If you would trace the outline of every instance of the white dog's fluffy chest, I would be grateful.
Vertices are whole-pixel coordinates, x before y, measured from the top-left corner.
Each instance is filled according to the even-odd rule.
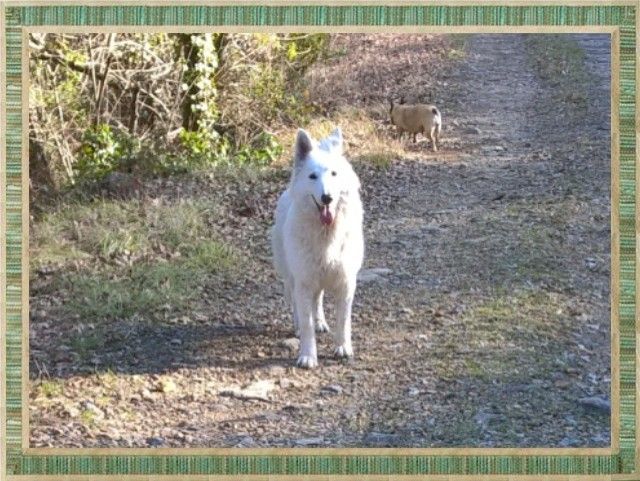
[[[342,290],[352,280],[361,266],[363,254],[363,241],[361,227],[362,207],[352,205],[350,215],[343,211],[339,211],[334,225],[327,227],[322,226],[316,216],[305,216],[297,211],[293,205],[290,210],[284,227],[285,253],[289,267],[295,266],[298,274],[304,273],[305,279],[299,279],[304,283],[314,287],[331,291]]]

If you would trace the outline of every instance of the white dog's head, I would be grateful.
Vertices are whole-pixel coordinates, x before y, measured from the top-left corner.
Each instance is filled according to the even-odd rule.
[[[350,195],[357,195],[360,185],[359,181],[350,164],[343,155],[343,140],[341,130],[337,127],[328,137],[317,143],[304,129],[299,129],[295,143],[294,152],[294,170],[292,188],[292,195],[296,200],[296,205],[310,212],[317,211],[319,222],[325,226],[332,226],[336,217],[336,213],[341,203],[347,202]]]

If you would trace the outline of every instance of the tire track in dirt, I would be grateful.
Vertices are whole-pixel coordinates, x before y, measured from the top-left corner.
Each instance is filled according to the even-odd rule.
[[[381,316],[371,327],[387,331],[381,337],[401,343],[420,330],[432,352],[424,358],[414,353],[412,361],[395,365],[396,371],[419,365],[405,387],[405,394],[422,382],[439,392],[421,406],[428,416],[405,423],[405,432],[421,431],[431,445],[533,446],[607,445],[609,418],[583,410],[576,400],[587,395],[609,396],[608,286],[609,278],[608,139],[608,90],[607,61],[608,41],[602,36],[583,36],[576,40],[586,53],[585,67],[595,80],[586,87],[587,107],[558,100],[559,80],[541,80],[528,60],[532,53],[525,36],[480,35],[469,38],[466,59],[447,81],[459,89],[441,107],[446,128],[443,134],[444,162],[438,153],[396,164],[384,178],[382,192],[392,192],[388,208],[370,208],[367,228],[368,266],[392,269],[384,291],[365,287],[359,297],[367,300],[384,298],[401,307],[391,329],[385,326],[393,315]],[[533,318],[509,332],[512,312],[501,313],[502,302],[515,304]],[[492,327],[492,317],[504,315],[505,327]],[[483,352],[482,342],[473,342],[473,336],[483,337],[493,353]],[[519,296],[543,296],[519,306]],[[445,359],[451,366],[429,368],[437,359]],[[536,326],[535,316],[548,317],[550,324]],[[478,330],[496,330],[497,342]],[[526,323],[532,324],[542,332],[526,334]],[[539,309],[541,303],[554,304],[553,312]],[[518,364],[531,365],[520,374]],[[468,322],[482,323],[482,328],[473,328]],[[531,338],[519,344],[519,334]],[[453,161],[450,150],[460,152]]]

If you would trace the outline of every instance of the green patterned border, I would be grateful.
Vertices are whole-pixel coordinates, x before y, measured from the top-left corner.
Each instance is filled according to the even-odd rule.
[[[636,83],[636,4],[596,4],[535,6],[515,5],[450,6],[433,4],[395,6],[353,5],[269,5],[184,6],[105,5],[7,6],[5,17],[6,68],[6,112],[0,132],[6,132],[6,184],[1,187],[0,208],[6,220],[1,242],[6,241],[6,294],[2,319],[6,326],[6,441],[6,475],[145,475],[176,474],[231,475],[599,475],[634,472],[636,451],[636,385],[635,268],[636,248],[635,225],[636,156],[635,105]],[[206,455],[176,454],[104,455],[100,454],[56,455],[25,454],[21,445],[23,424],[22,373],[21,263],[23,223],[22,184],[21,156],[22,142],[22,75],[21,56],[23,27],[79,26],[118,26],[282,26],[481,26],[506,27],[529,26],[618,27],[620,34],[619,148],[620,152],[620,306],[620,419],[619,452],[613,455],[521,454],[497,455],[406,455],[321,454],[317,455]]]

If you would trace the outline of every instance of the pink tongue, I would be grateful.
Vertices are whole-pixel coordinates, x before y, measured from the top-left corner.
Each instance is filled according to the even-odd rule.
[[[326,225],[330,225],[333,221],[333,217],[330,211],[328,206],[323,206],[322,210],[320,212],[320,216],[322,224]]]

